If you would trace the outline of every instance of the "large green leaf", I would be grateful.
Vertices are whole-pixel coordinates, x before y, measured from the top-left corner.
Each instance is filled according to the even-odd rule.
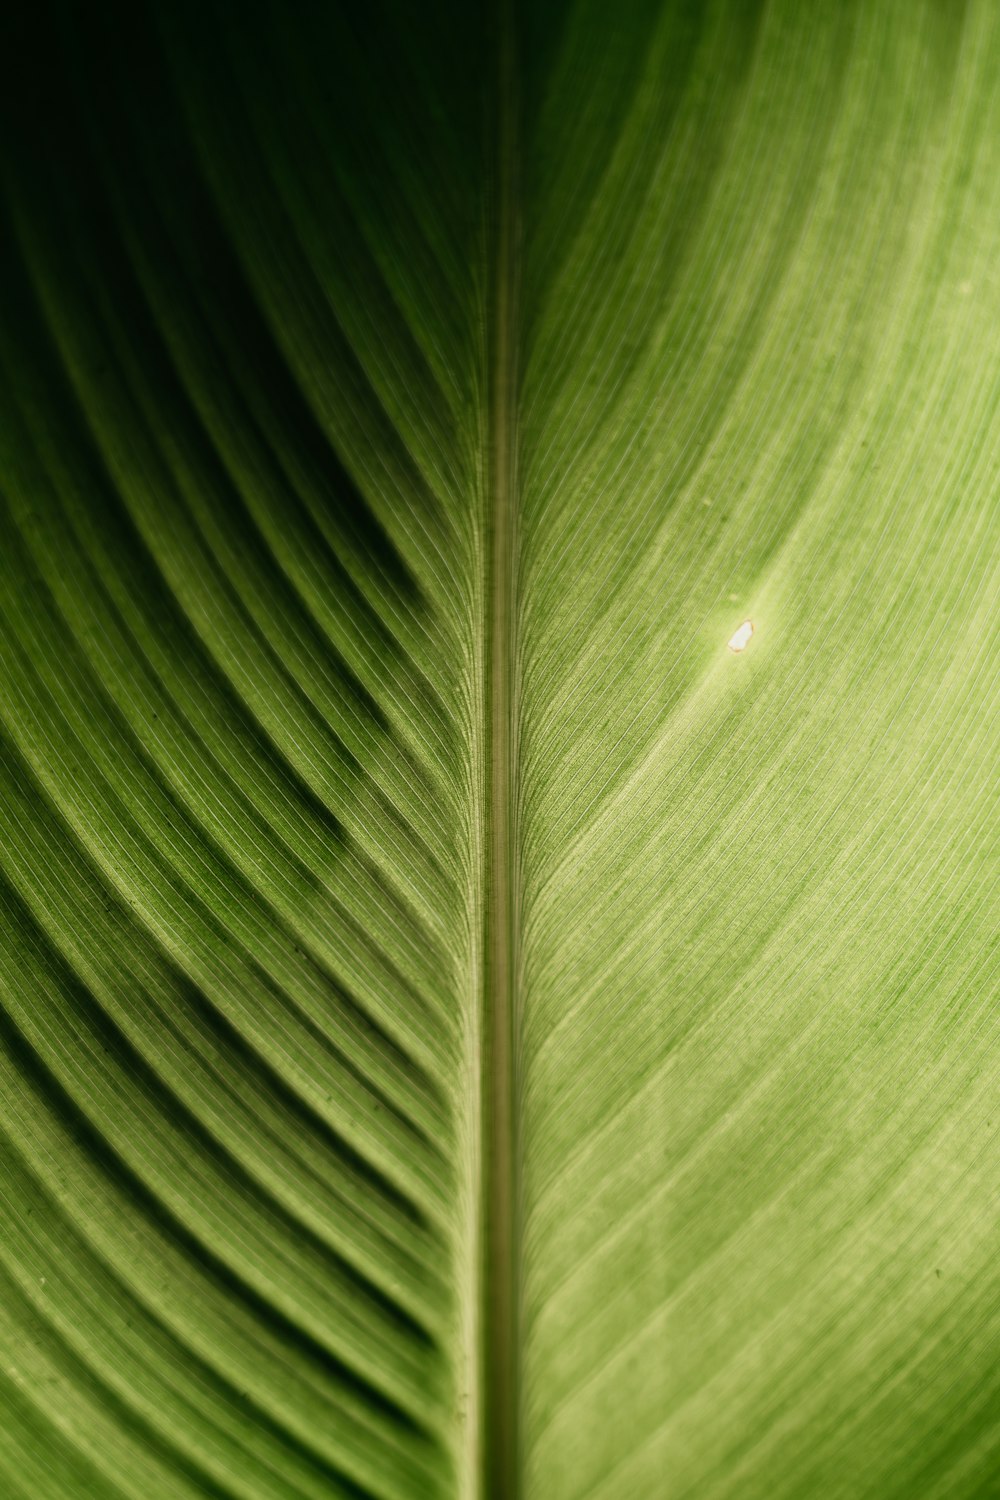
[[[489,1496],[494,1500],[969,1500],[1000,1493],[997,621],[1000,602],[1000,14],[994,2],[578,0],[340,4],[40,0],[6,21],[0,309],[1,568],[0,1490],[5,1500]],[[755,631],[740,653],[726,645],[744,619]]]

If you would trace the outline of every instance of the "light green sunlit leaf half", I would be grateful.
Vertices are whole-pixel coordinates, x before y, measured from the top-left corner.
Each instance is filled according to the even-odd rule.
[[[496,0],[496,4],[197,0],[42,0],[10,9],[0,47],[0,1493],[9,1500],[975,1500],[1000,1493],[1000,819],[1000,9],[991,1]]]

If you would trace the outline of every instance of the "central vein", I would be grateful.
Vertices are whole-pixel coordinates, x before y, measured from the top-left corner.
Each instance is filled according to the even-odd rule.
[[[519,1168],[517,1035],[519,1028],[518,983],[517,749],[516,456],[517,355],[515,338],[517,285],[516,120],[514,39],[510,0],[501,0],[495,150],[495,277],[492,314],[492,368],[490,374],[490,502],[487,572],[488,619],[487,734],[489,845],[488,853],[483,1011],[484,1069],[484,1171],[486,1230],[484,1305],[484,1494],[492,1500],[514,1500],[520,1488],[519,1379]]]

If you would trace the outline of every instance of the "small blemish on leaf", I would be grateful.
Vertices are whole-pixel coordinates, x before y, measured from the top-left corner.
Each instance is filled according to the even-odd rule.
[[[748,619],[741,624],[728,641],[728,648],[735,653],[741,653],[749,643],[754,633],[754,626],[752,621]]]

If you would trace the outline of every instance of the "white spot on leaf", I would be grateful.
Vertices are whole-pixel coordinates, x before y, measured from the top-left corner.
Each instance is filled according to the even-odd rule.
[[[735,653],[742,652],[748,644],[754,632],[754,624],[748,619],[741,624],[728,641],[728,648]]]

